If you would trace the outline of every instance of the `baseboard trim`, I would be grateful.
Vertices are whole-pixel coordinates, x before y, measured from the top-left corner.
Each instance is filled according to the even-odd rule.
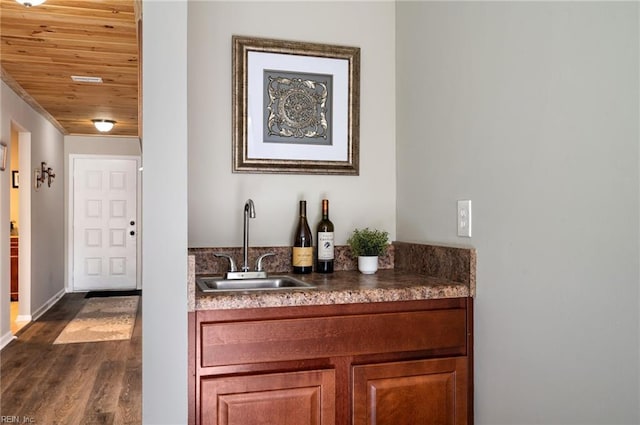
[[[27,323],[31,321],[32,320],[32,316],[30,315],[18,315],[16,318],[16,322],[23,323]]]
[[[13,340],[17,338],[16,337],[12,335],[11,331],[8,332],[0,338],[0,350],[1,350]]]
[[[31,315],[32,320],[34,321],[41,317],[45,313],[54,305],[64,296],[66,292],[64,288],[61,290],[46,302],[37,310]]]

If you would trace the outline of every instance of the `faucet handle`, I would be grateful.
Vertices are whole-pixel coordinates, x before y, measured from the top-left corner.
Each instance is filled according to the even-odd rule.
[[[221,253],[214,253],[213,255],[216,257],[228,259],[229,263],[229,271],[232,272],[236,272],[237,270],[236,265],[234,260],[230,255]]]
[[[276,254],[272,252],[271,252],[261,255],[257,260],[256,267],[256,271],[263,271],[262,268],[262,260],[267,257],[271,256],[275,256]]]

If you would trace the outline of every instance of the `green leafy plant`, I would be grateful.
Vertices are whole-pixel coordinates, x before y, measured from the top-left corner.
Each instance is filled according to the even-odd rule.
[[[388,236],[388,232],[374,229],[373,231],[368,228],[360,230],[356,228],[347,241],[347,242],[351,249],[353,256],[380,256],[384,255],[389,244]]]

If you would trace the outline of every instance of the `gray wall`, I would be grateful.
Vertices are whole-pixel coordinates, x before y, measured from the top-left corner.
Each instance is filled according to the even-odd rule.
[[[140,140],[136,137],[100,136],[88,136],[68,135],[64,137],[64,154],[66,159],[70,155],[76,154],[99,155],[132,155],[137,156],[141,154],[141,149]]]
[[[189,247],[242,246],[242,212],[246,198],[252,198],[256,206],[256,219],[251,221],[251,246],[290,246],[298,214],[298,199],[307,199],[309,221],[313,227],[320,218],[321,199],[326,196],[330,201],[330,216],[336,227],[336,243],[344,245],[349,234],[355,227],[377,227],[388,231],[395,238],[395,46],[394,2],[277,2],[197,1],[189,3],[189,243]],[[232,142],[231,86],[232,69],[231,35],[241,35],[353,46],[361,47],[360,176],[236,174],[231,172]],[[352,30],[355,22],[358,27],[357,31]]]
[[[187,22],[187,2],[181,1],[163,2],[145,1],[143,5],[143,109],[144,113],[143,132],[142,208],[144,228],[142,236],[143,254],[143,295],[142,299],[143,331],[143,423],[156,425],[165,424],[185,424],[187,417],[187,300],[186,294],[187,262]]]
[[[40,316],[64,291],[64,244],[63,240],[64,218],[63,190],[65,182],[64,178],[63,135],[48,121],[28,105],[3,82],[1,82],[0,131],[0,141],[11,144],[11,130],[12,126],[21,132],[30,133],[30,145],[20,144],[20,158],[21,170],[30,170],[21,172],[20,189],[21,193],[30,194],[30,199],[21,198],[21,208],[30,213],[30,228],[20,215],[21,275],[31,278],[31,291],[20,291],[19,314],[23,316]],[[9,225],[1,225],[0,233],[0,346],[8,342],[10,337],[10,308]],[[9,223],[9,192],[11,176],[8,157],[7,169],[0,173],[0,223]],[[33,170],[39,166],[42,160],[56,172],[56,178],[51,187],[44,186],[37,192],[31,189],[31,179]],[[31,259],[22,255],[23,247],[31,246]]]
[[[470,2],[398,2],[397,7],[397,239],[475,246],[478,250],[475,380],[477,424],[639,424],[639,353],[639,207],[639,88],[638,3],[597,2]],[[473,200],[473,239],[456,237],[456,202],[459,198]]]

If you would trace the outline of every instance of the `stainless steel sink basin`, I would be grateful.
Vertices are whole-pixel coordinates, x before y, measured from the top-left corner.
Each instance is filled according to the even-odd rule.
[[[316,288],[313,285],[290,276],[271,276],[266,278],[246,279],[225,279],[218,277],[205,277],[197,278],[196,282],[199,288],[204,292],[239,291],[263,291],[305,289]]]

